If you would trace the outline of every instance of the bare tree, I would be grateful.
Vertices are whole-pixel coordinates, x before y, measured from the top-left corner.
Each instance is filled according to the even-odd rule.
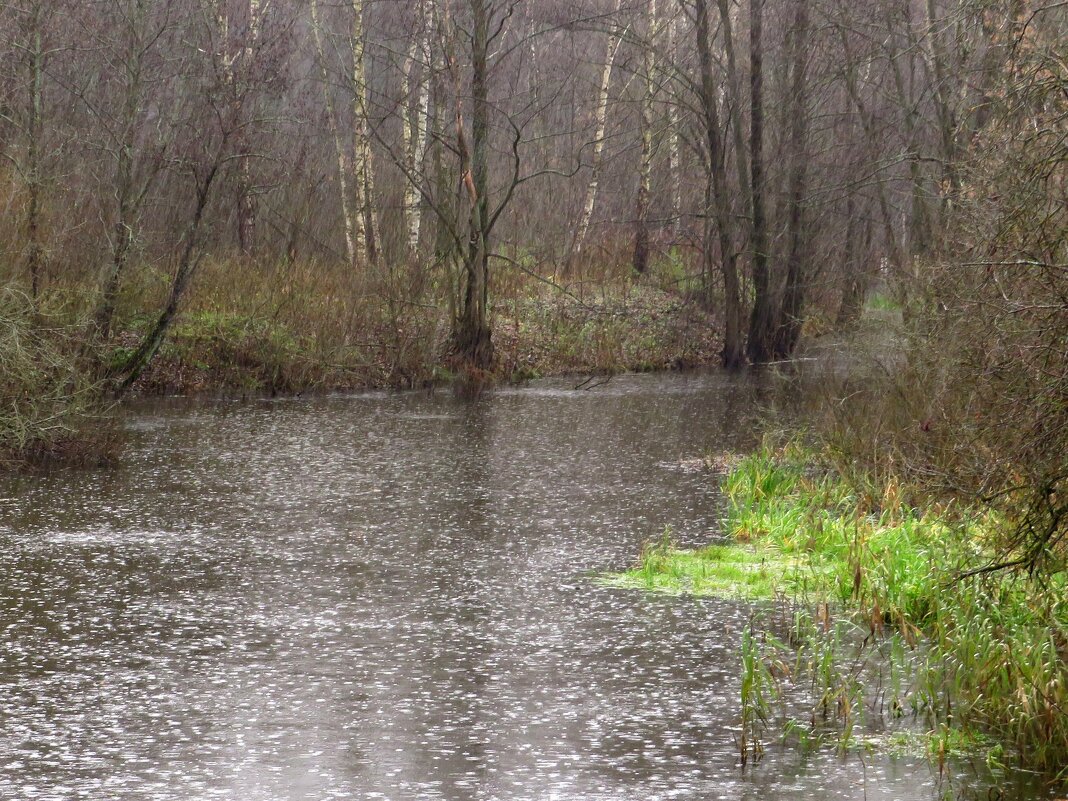
[[[751,113],[750,136],[751,189],[752,209],[751,258],[754,291],[754,303],[750,320],[747,348],[748,358],[755,363],[767,362],[771,357],[776,323],[776,312],[768,263],[768,246],[764,199],[765,184],[764,161],[763,66],[763,27],[762,0],[750,0],[750,103]]]
[[[791,114],[789,144],[791,162],[789,175],[788,202],[789,213],[787,228],[788,250],[783,293],[774,347],[775,357],[786,358],[792,353],[800,338],[805,291],[805,267],[804,262],[806,243],[804,213],[807,150],[806,145],[807,123],[807,82],[806,78],[809,22],[807,0],[795,0],[795,17],[791,32]]]
[[[15,131],[20,148],[9,148],[5,154],[24,187],[26,196],[23,228],[24,246],[21,260],[29,281],[31,297],[36,300],[41,290],[45,263],[44,196],[46,176],[46,87],[48,65],[58,50],[47,41],[47,34],[56,10],[55,5],[44,0],[19,0],[6,9],[13,19],[9,45],[13,61],[16,98],[7,108],[0,107],[0,113]]]
[[[652,190],[654,106],[657,94],[657,66],[655,57],[659,27],[656,0],[646,0],[645,11],[647,40],[644,44],[643,53],[644,90],[640,102],[640,136],[639,179],[635,215],[635,234],[632,264],[637,274],[645,273],[648,267],[650,245],[649,240],[649,217]]]
[[[700,69],[700,94],[708,173],[704,253],[707,280],[710,288],[716,255],[714,244],[718,244],[718,253],[723,284],[724,343],[721,360],[727,369],[738,369],[744,365],[743,316],[740,281],[737,266],[737,255],[732,237],[733,229],[728,187],[725,174],[725,152],[718,105],[719,97],[712,48],[709,14],[709,0],[696,0],[695,33]]]
[[[326,110],[328,124],[333,142],[337,167],[337,178],[344,229],[345,246],[349,264],[355,266],[366,259],[366,243],[361,215],[352,208],[349,192],[349,162],[342,136],[340,123],[330,82],[330,75],[327,64],[327,54],[324,43],[325,34],[321,17],[319,0],[310,0],[311,27],[322,84],[323,99]]]
[[[109,251],[102,272],[100,295],[94,315],[95,336],[106,339],[110,336],[120,287],[137,237],[144,205],[162,170],[175,133],[158,119],[153,130],[148,98],[151,92],[159,93],[171,89],[175,76],[167,70],[162,48],[174,44],[167,36],[174,27],[173,10],[157,0],[111,0],[112,37],[100,42],[114,74],[118,75],[120,84],[115,98],[92,96],[88,90],[76,90],[103,135],[100,147],[110,158],[113,170],[106,197],[114,197]]]
[[[187,40],[179,73],[189,82],[177,96],[186,101],[195,98],[194,86],[209,87],[203,97],[207,102],[207,108],[192,104],[170,109],[170,113],[179,117],[172,123],[181,129],[178,136],[183,145],[170,161],[174,169],[192,183],[193,195],[181,238],[181,243],[167,297],[155,320],[125,361],[111,370],[111,377],[121,393],[129,389],[156,356],[178,313],[180,305],[204,256],[203,235],[206,214],[223,171],[242,156],[234,144],[243,121],[233,101],[227,67],[229,57],[217,0],[196,0],[195,13],[188,18]]]
[[[430,72],[432,63],[431,51],[432,45],[431,32],[433,28],[426,0],[419,0],[417,31],[412,37],[407,56],[402,92],[402,128],[407,166],[410,175],[415,176],[423,170],[428,144],[431,86]],[[413,179],[405,182],[404,197],[408,252],[412,258],[418,258],[422,224],[422,201],[417,183]],[[415,108],[410,108],[410,95],[415,95]]]

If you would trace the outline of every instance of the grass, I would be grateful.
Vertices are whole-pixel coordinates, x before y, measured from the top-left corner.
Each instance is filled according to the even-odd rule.
[[[741,460],[723,481],[728,503],[725,541],[698,550],[679,550],[671,546],[670,537],[645,548],[635,568],[606,580],[611,584],[658,591],[750,600],[786,598],[805,611],[790,636],[798,674],[810,677],[814,708],[838,723],[840,741],[850,742],[856,734],[860,711],[875,704],[863,671],[878,667],[881,715],[922,714],[930,717],[941,741],[930,749],[941,760],[978,742],[989,753],[988,741],[1030,766],[1055,773],[1068,765],[1068,586],[1064,572],[1037,578],[1007,573],[968,575],[990,561],[1000,518],[982,509],[916,509],[904,502],[905,490],[891,480],[878,487],[847,480],[796,440],[777,450],[767,447]],[[764,649],[765,661],[784,659],[778,647]],[[858,645],[869,650],[860,661]],[[856,669],[843,670],[843,660]]]
[[[717,363],[719,346],[717,322],[672,281],[672,270],[682,269],[683,256],[639,279],[625,259],[606,254],[562,273],[517,253],[518,270],[499,266],[494,272],[490,311],[497,365],[493,371],[475,375],[456,363],[450,339],[453,289],[446,270],[435,264],[382,264],[355,270],[343,263],[308,258],[282,263],[216,255],[205,256],[154,359],[132,387],[132,393],[240,396],[386,388],[407,389],[452,382],[468,391],[501,381],[520,382],[544,376],[687,368]],[[116,457],[122,443],[110,413],[108,374],[125,365],[158,318],[170,290],[172,265],[163,257],[128,265],[108,336],[100,340],[91,333],[100,290],[94,270],[48,270],[39,296],[31,300],[20,263],[0,261],[0,468],[31,463],[103,463]]]
[[[901,310],[901,303],[896,299],[884,293],[873,293],[867,298],[866,305],[866,309],[871,310],[885,312],[897,312]]]
[[[670,531],[664,541],[647,545],[636,568],[622,573],[604,577],[603,582],[611,586],[651,590],[673,594],[688,594],[725,599],[752,600],[773,599],[778,593],[798,591],[815,581],[812,562],[772,547],[760,548],[749,544],[719,543],[692,550],[676,549],[670,544]]]
[[[424,265],[383,265],[356,271],[343,264],[304,259],[281,265],[252,259],[206,256],[155,359],[132,387],[133,393],[243,395],[424,387],[440,383],[474,383],[451,356],[448,278],[440,268]],[[99,290],[91,270],[50,274],[37,300],[17,288],[26,281],[15,264],[0,262],[0,369],[0,466],[37,461],[88,463],[111,460],[120,448],[117,428],[109,423],[108,387],[101,377],[126,363],[156,319],[170,289],[170,268],[165,259],[130,265],[119,295],[110,337],[98,343],[89,334]],[[717,363],[719,347],[716,321],[674,285],[663,269],[638,279],[623,261],[586,264],[562,276],[528,262],[523,270],[497,269],[493,281],[492,318],[497,365],[495,372],[478,376],[477,385],[575,373],[598,374],[693,367]]]

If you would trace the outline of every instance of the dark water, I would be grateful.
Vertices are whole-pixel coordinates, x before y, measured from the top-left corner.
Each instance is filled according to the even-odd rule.
[[[749,610],[740,604],[661,597],[598,587],[588,573],[627,565],[647,539],[670,525],[682,541],[701,542],[715,532],[719,501],[710,476],[678,469],[678,459],[754,444],[754,406],[775,396],[741,380],[710,376],[626,377],[587,393],[552,384],[494,394],[476,402],[418,394],[148,407],[130,416],[131,445],[120,469],[7,480],[0,488],[0,799],[140,799],[272,801],[286,799],[933,799],[965,792],[986,798],[983,780],[966,772],[947,786],[924,760],[820,754],[806,758],[774,746],[759,764],[740,770],[733,737],[738,713],[737,643]]]

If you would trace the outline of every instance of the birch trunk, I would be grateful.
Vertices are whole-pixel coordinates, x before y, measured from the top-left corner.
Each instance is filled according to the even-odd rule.
[[[432,45],[426,9],[426,0],[420,0],[419,7],[420,34],[412,40],[408,54],[407,68],[404,77],[402,117],[404,148],[409,174],[405,187],[404,204],[409,256],[417,257],[421,237],[422,215],[421,195],[416,181],[420,179],[427,151],[430,96],[429,70],[431,62],[430,52]],[[417,86],[417,100],[414,112],[410,113],[409,97],[414,82]]]
[[[328,124],[334,144],[337,167],[337,173],[347,258],[350,266],[355,267],[365,260],[364,239],[357,236],[358,229],[350,200],[348,185],[348,165],[333,97],[330,86],[323,39],[323,34],[319,8],[319,0],[311,0],[310,7],[313,36],[323,89],[324,102],[327,113]]]
[[[682,231],[682,199],[680,153],[679,118],[678,105],[674,102],[670,102],[668,108],[668,167],[671,192],[671,209],[672,231],[674,236],[677,240]],[[678,15],[671,15],[668,25],[668,47],[670,56],[674,57],[677,38],[677,25]]]
[[[606,50],[595,115],[596,130],[594,142],[592,166],[593,173],[587,189],[582,213],[575,237],[574,252],[581,252],[590,227],[598,191],[600,166],[605,140],[609,92],[614,61],[621,42],[621,35],[609,36]],[[621,0],[616,0],[614,11],[618,14]]]
[[[251,255],[255,246],[255,234],[257,219],[251,172],[251,159],[246,151],[240,160],[238,186],[238,233],[240,250],[247,256]],[[243,52],[243,64],[246,80],[250,80],[248,74],[252,67],[260,35],[265,0],[249,0],[249,33]],[[240,150],[247,151],[246,138],[242,133],[238,143]]]
[[[354,158],[353,167],[355,189],[357,237],[364,241],[366,257],[372,263],[377,260],[376,228],[373,204],[374,182],[368,111],[368,88],[366,80],[364,29],[364,14],[365,0],[351,0],[352,22],[350,45],[352,74]]]

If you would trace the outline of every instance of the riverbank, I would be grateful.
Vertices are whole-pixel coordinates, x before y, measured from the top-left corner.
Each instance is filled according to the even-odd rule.
[[[246,260],[206,260],[155,358],[130,389],[136,395],[249,396],[425,387],[469,379],[450,351],[451,314],[445,278],[412,268],[358,274],[337,265],[306,262],[277,266]],[[680,286],[677,266],[665,261],[640,278],[626,267],[557,275],[503,269],[496,279],[492,313],[496,367],[492,374],[475,377],[480,384],[571,374],[596,374],[693,368],[717,363],[721,343],[717,321]],[[35,301],[11,286],[0,297],[3,378],[0,388],[0,464],[108,462],[117,453],[119,441],[108,424],[110,400],[106,385],[91,376],[125,364],[156,320],[156,312],[165,302],[170,278],[161,270],[145,266],[131,275],[118,301],[110,336],[94,345],[87,335],[96,290],[90,281],[55,282]]]
[[[828,660],[847,656],[836,619],[861,632],[864,647],[879,649],[887,641],[922,656],[882,664],[897,675],[891,714],[921,714],[942,736],[942,758],[947,743],[987,739],[1027,766],[1055,773],[1068,764],[1068,588],[1064,573],[1034,579],[1016,573],[982,570],[993,562],[999,529],[1014,523],[981,510],[935,505],[923,510],[913,507],[900,484],[866,485],[845,478],[821,455],[794,442],[778,449],[766,448],[737,462],[722,478],[727,503],[724,540],[696,550],[676,550],[668,539],[648,545],[634,569],[606,579],[611,585],[755,601],[781,600],[799,611],[787,636],[792,648],[748,632],[750,686],[758,686],[783,659],[809,666],[793,678],[822,688],[815,700],[826,718],[828,693],[835,697],[833,716],[849,727],[866,705],[886,689],[851,680],[848,687],[815,680]],[[804,738],[810,733],[795,720],[782,719],[783,734]],[[826,657],[831,640],[840,645],[839,654]]]
[[[450,351],[448,311],[444,308],[426,305],[419,314],[396,317],[377,305],[341,315],[340,321],[307,318],[292,311],[201,305],[185,310],[153,363],[133,388],[139,394],[270,394],[391,388],[406,389],[450,382],[458,376]],[[492,381],[511,382],[569,374],[606,374],[694,368],[716,364],[721,343],[714,318],[695,303],[653,284],[626,280],[579,292],[530,283],[495,301],[493,314],[496,366]],[[139,339],[147,319],[133,319],[119,338],[111,359],[120,360]]]

